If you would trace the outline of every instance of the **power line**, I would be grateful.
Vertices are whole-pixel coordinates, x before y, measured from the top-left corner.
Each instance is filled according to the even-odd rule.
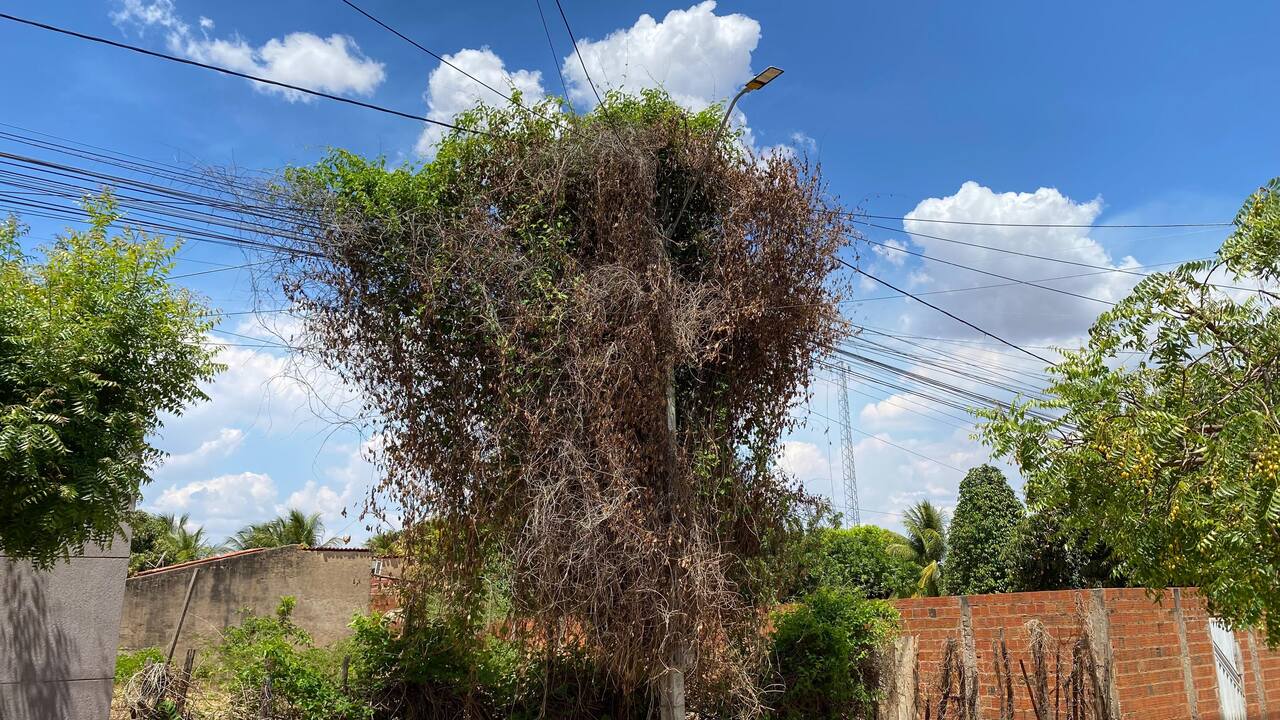
[[[553,64],[556,68],[559,80],[564,96],[565,102],[569,104],[570,111],[574,111],[569,95],[558,55],[548,27],[540,0],[535,0],[539,15],[544,31],[548,45],[553,57]]]
[[[224,74],[286,89],[408,119],[432,124],[454,130],[486,135],[492,134],[478,129],[466,128],[420,115],[408,113],[378,105],[237,71],[128,44],[0,12],[0,18],[80,39],[134,52],[169,61],[210,70]]]
[[[893,228],[888,226],[856,220],[855,223],[892,232],[900,232],[907,235],[935,240],[970,247],[1029,258],[1099,270],[1105,272],[1126,274],[1143,278],[1150,277],[1149,273],[1138,272],[1131,268],[1123,268],[1098,265],[1062,258],[1031,253],[934,235]],[[1254,292],[1261,292],[1257,289],[1230,285],[1210,284],[1210,286],[1220,289],[1227,289]]]
[[[597,100],[597,103],[603,108],[604,104],[588,71],[584,60],[579,49],[577,41],[566,15],[560,0],[555,0],[560,15],[573,45],[575,55],[578,57],[585,76]]]
[[[462,74],[506,100],[514,106],[548,120],[553,119],[540,112],[522,105],[509,95],[500,91],[464,69],[397,30],[349,0],[340,0],[345,4],[373,22],[442,63]],[[508,74],[506,79],[514,85]]]
[[[864,238],[863,240],[872,245],[881,247],[905,254],[998,278],[1048,291],[1112,306],[1116,304],[1112,301],[1105,300],[1049,286],[1039,284],[1033,281],[1024,280],[985,270],[960,263],[931,256],[905,248]]]
[[[901,450],[946,468],[962,472],[959,468],[944,462],[935,459],[911,449],[884,439],[855,427],[849,425],[849,429],[862,435],[868,437],[888,446]],[[839,421],[810,409],[810,412],[831,422],[839,423]]]
[[[868,278],[889,288],[889,289],[907,296],[926,306],[931,308],[970,328],[999,342],[1049,365],[1056,364],[1043,357],[981,328],[974,324],[950,312],[898,287],[851,264],[841,258],[836,258],[842,265]]]
[[[864,213],[850,213],[857,216],[874,219],[979,226],[1041,228],[1084,228],[1133,229],[1221,227],[1232,226],[1231,222],[1197,223],[1143,224],[1068,224],[1046,223],[1008,223],[981,221],[969,221],[945,219],[879,215]]]

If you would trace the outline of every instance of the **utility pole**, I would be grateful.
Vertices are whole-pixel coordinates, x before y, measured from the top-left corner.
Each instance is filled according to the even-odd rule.
[[[839,380],[839,404],[841,413],[843,484],[845,499],[845,509],[854,526],[861,525],[854,452],[851,425],[851,415],[848,397],[848,383],[846,374],[842,371],[837,373]]]
[[[687,629],[684,625],[680,583],[680,567],[671,567],[672,583],[669,612],[676,625],[676,638],[671,642],[664,673],[660,679],[658,690],[661,720],[685,720],[685,686],[684,675],[688,662],[689,649],[685,640]],[[762,88],[782,73],[781,69],[769,66],[746,84],[732,99],[710,144],[700,172],[689,185],[673,221],[662,238],[662,259],[666,261],[667,247],[697,186],[710,164],[720,137],[727,126],[734,107],[745,94]],[[669,492],[675,493],[678,474],[678,434],[675,389],[675,369],[673,364],[663,369],[665,376],[665,396],[668,440],[668,466]]]

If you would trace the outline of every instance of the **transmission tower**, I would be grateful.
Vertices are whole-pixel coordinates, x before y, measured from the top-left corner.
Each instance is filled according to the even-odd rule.
[[[850,407],[848,397],[848,381],[844,372],[838,372],[839,380],[839,403],[841,414],[842,447],[841,451],[843,470],[843,481],[845,500],[845,510],[853,525],[861,525],[860,516],[855,461],[853,453],[854,444],[852,439]]]

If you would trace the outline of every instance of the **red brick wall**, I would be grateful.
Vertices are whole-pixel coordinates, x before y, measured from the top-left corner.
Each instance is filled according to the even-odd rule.
[[[1027,621],[1038,619],[1053,638],[1063,643],[1063,677],[1070,669],[1071,647],[1082,634],[1091,607],[1098,620],[1105,618],[1120,712],[1124,719],[1148,720],[1195,717],[1188,698],[1175,603],[1180,606],[1197,714],[1200,720],[1220,720],[1216,676],[1206,608],[1193,589],[1166,593],[1161,603],[1152,602],[1141,588],[1019,593],[961,597],[919,598],[894,601],[902,616],[903,633],[918,637],[920,696],[937,702],[940,666],[946,639],[955,638],[959,652],[964,652],[964,607],[967,603],[977,664],[981,718],[999,718],[999,699],[992,649],[1003,631],[1013,670],[1016,718],[1034,718],[1029,694],[1022,680],[1017,659],[1022,658],[1031,667]],[[1252,647],[1248,632],[1238,632],[1249,718],[1280,719],[1280,653],[1268,650],[1260,633]],[[1251,648],[1255,648],[1263,675],[1265,695],[1259,692],[1253,668]],[[1052,688],[1054,667],[1050,658],[1050,684]],[[1265,696],[1267,715],[1260,708]]]
[[[385,613],[400,607],[400,597],[398,588],[399,580],[393,577],[375,574],[370,576],[369,591],[369,612]]]

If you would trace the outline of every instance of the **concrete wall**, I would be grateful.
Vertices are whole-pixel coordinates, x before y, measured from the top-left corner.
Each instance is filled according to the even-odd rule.
[[[919,691],[914,715],[922,718],[926,697],[937,703],[939,677],[945,642],[954,638],[978,684],[978,718],[1000,718],[998,688],[993,661],[995,647],[1003,633],[1013,664],[1016,718],[1034,718],[1030,697],[1019,671],[1018,658],[1031,665],[1029,620],[1038,620],[1053,638],[1068,648],[1088,628],[1101,647],[1095,648],[1100,669],[1111,678],[1109,695],[1117,708],[1114,716],[1127,720],[1153,720],[1165,718],[1216,720],[1221,717],[1208,614],[1203,600],[1192,588],[1168,592],[1161,603],[1154,603],[1141,588],[999,594],[961,597],[921,598],[894,601],[902,616],[902,633],[915,639],[918,647],[916,658],[897,658],[898,670],[918,672]],[[1280,652],[1268,650],[1260,633],[1237,631],[1236,637],[1243,659],[1244,692],[1250,719],[1280,720]]]
[[[258,615],[273,614],[282,596],[291,595],[297,599],[293,620],[312,635],[317,644],[327,644],[349,636],[348,624],[354,613],[368,611],[371,556],[365,551],[309,549],[292,546],[232,554],[140,574],[128,579],[125,592],[124,615],[120,627],[120,646],[131,650],[146,647],[167,648],[179,618],[192,570],[199,570],[186,619],[175,656],[180,659],[188,647],[200,648],[216,640],[221,629],[239,623],[244,608]]]
[[[119,538],[110,548],[92,547],[84,554],[45,572],[35,570],[29,563],[0,556],[0,720],[105,720],[109,710],[128,558],[128,541]]]

